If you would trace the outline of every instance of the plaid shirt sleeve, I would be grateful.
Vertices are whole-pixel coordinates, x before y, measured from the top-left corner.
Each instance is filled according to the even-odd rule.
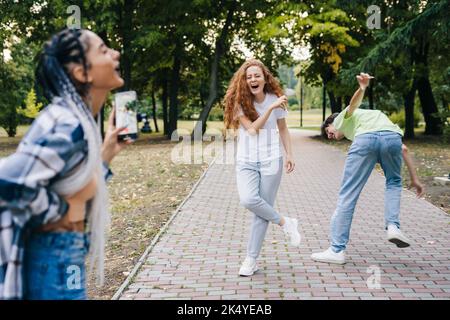
[[[50,190],[49,186],[52,181],[70,170],[83,160],[87,153],[87,143],[84,139],[82,127],[76,118],[69,114],[67,109],[57,106],[45,110],[35,121],[29,131],[20,144],[16,152],[8,157],[0,161],[0,209],[12,211],[14,223],[22,227],[29,221],[34,225],[40,225],[55,221],[62,217],[68,210],[68,205],[64,198]]]

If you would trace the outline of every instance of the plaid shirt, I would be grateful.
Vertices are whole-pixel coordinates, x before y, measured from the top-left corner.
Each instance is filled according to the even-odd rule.
[[[58,220],[68,212],[68,204],[64,199],[49,188],[55,180],[63,176],[80,163],[87,156],[88,148],[80,122],[64,103],[61,98],[41,112],[19,145],[15,153],[6,158],[0,159],[0,299],[23,299],[23,262],[25,242],[25,236],[30,229]],[[113,173],[104,165],[105,179],[109,179]]]

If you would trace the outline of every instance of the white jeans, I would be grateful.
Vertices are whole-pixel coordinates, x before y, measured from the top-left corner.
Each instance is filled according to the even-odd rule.
[[[273,206],[280,183],[283,169],[283,158],[281,157],[274,160],[265,162],[243,162],[237,161],[236,169],[237,185],[241,205],[254,213],[253,221],[247,248],[247,256],[256,259],[259,255],[262,246],[269,222],[279,224],[281,217],[275,210]]]

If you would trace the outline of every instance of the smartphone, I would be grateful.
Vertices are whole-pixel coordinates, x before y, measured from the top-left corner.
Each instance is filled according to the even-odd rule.
[[[136,140],[138,136],[137,113],[134,104],[137,99],[137,95],[135,91],[127,91],[121,92],[115,94],[114,98],[115,114],[115,124],[117,128],[125,127],[125,129],[119,133],[119,140],[123,140],[130,139]]]

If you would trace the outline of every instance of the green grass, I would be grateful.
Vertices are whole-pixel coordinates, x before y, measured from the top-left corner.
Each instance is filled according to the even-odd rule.
[[[293,128],[316,130],[320,129],[320,125],[322,122],[322,113],[321,109],[312,109],[303,111],[303,127],[300,128],[300,111],[289,111],[287,119],[288,127]],[[17,145],[20,140],[25,134],[29,128],[29,125],[22,125],[17,128],[17,135],[13,138],[8,138],[6,131],[2,128],[0,128],[0,145],[4,146],[5,145],[15,144]],[[178,133],[182,135],[187,135],[191,133],[195,124],[195,120],[179,120],[177,124],[178,128]],[[206,133],[209,134],[217,134],[223,130],[223,121],[208,121]],[[158,133],[154,131],[154,124],[153,120],[150,121],[150,125],[153,131],[149,136],[158,136],[162,135],[163,129],[163,123],[162,119],[158,119],[157,122],[160,132]],[[105,128],[107,127],[107,123],[105,121]],[[326,115],[330,113],[328,109]],[[142,122],[139,127],[142,127]]]

